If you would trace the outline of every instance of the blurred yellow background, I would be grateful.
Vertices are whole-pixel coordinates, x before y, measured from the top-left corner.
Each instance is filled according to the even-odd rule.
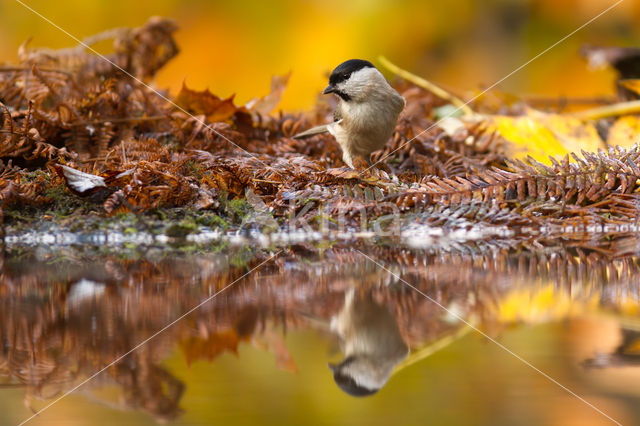
[[[344,60],[355,57],[375,60],[381,53],[400,66],[467,97],[500,79],[614,3],[610,0],[471,0],[425,1],[361,0],[249,1],[107,0],[62,0],[54,2],[42,0],[23,0],[30,6],[75,36],[83,38],[113,27],[141,25],[152,15],[174,18],[180,27],[177,37],[181,52],[158,76],[155,83],[176,93],[184,79],[191,88],[202,89],[207,87],[220,96],[235,94],[239,104],[268,92],[271,75],[294,72],[280,106],[285,109],[305,109],[312,104],[325,85],[327,72]],[[585,42],[608,45],[638,45],[640,40],[640,2],[627,0],[505,81],[499,89],[515,94],[596,95],[612,93],[612,73],[608,71],[589,71],[577,52],[580,45]],[[73,40],[13,0],[0,0],[0,62],[14,62],[19,44],[33,36],[31,46],[64,47],[74,45]]]

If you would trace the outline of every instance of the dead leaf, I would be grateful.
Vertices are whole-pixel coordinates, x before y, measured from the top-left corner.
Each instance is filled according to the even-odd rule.
[[[276,366],[280,369],[294,373],[297,373],[298,368],[287,348],[283,338],[274,328],[272,325],[268,325],[261,337],[254,336],[254,345],[260,348],[264,349],[273,353],[276,361]]]
[[[68,186],[73,190],[81,194],[100,187],[106,187],[105,178],[100,176],[87,173],[81,171],[64,165],[57,165],[58,170],[62,172]]]
[[[626,88],[622,83],[624,80],[640,78],[640,48],[632,47],[623,47],[613,46],[609,47],[599,46],[590,46],[586,45],[581,48],[581,53],[588,61],[590,69],[601,69],[610,66],[618,72],[618,77],[616,83],[619,98],[626,100],[634,99],[638,97],[638,91]]]
[[[343,179],[360,179],[360,173],[356,170],[349,168],[344,168],[333,168],[326,170],[325,174],[326,173],[332,176],[337,177]]]
[[[608,146],[614,146],[631,147],[636,141],[640,140],[640,119],[636,116],[623,116],[616,121],[608,131],[607,142]]]
[[[233,95],[225,100],[213,94],[207,89],[200,91],[191,90],[183,82],[183,86],[176,99],[177,104],[192,114],[201,115],[205,115],[209,121],[214,122],[224,121],[229,119],[238,111],[238,107],[233,104]]]
[[[197,198],[194,204],[195,209],[198,210],[211,209],[209,208],[217,207],[219,204],[213,196],[212,192],[201,188],[197,188],[198,193]]]
[[[622,79],[624,80],[619,80],[619,85],[628,90],[635,93],[636,95],[640,95],[640,79]]]
[[[589,122],[584,122],[574,117],[557,114],[548,114],[530,109],[525,116],[493,116],[488,119],[490,129],[497,131],[501,136],[513,144],[516,149],[515,158],[525,158],[529,155],[538,161],[549,163],[549,156],[561,157],[570,152],[595,151],[602,147],[602,142],[594,125]]]
[[[465,124],[461,119],[454,117],[447,116],[440,119],[436,122],[437,126],[441,128],[447,135],[455,139],[461,140],[465,138],[468,134],[467,128]]]
[[[230,329],[220,331],[205,338],[194,337],[181,341],[179,345],[185,357],[186,361],[189,365],[195,361],[204,359],[211,361],[224,352],[229,351],[237,354],[238,345],[240,340],[235,330]]]
[[[618,71],[622,79],[635,78],[640,77],[640,48],[631,47],[605,46],[596,46],[586,45],[581,47],[581,54],[589,61],[589,66],[593,69],[600,69],[609,65]]]
[[[291,73],[290,71],[288,74],[281,76],[273,76],[271,83],[271,92],[262,98],[256,98],[251,100],[246,104],[246,108],[252,111],[263,115],[267,115],[274,111],[279,103],[288,83]]]

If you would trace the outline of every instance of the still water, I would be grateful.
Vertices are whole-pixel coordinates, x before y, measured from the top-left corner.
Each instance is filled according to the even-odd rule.
[[[308,247],[300,245],[269,251],[245,247],[218,247],[198,251],[149,248],[90,253],[69,247],[52,250],[15,248],[4,251],[0,287],[0,425],[17,425],[45,407],[27,425],[198,424],[340,424],[581,425],[640,424],[640,319],[638,309],[640,262],[636,257],[568,248],[529,251],[503,248],[454,250],[437,253],[364,244],[353,247]]]

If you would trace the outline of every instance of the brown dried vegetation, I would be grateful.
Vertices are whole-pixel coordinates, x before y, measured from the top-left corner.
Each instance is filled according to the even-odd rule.
[[[511,213],[503,217],[505,224],[538,223],[546,219],[600,223],[604,220],[620,223],[636,223],[637,182],[640,176],[640,149],[611,148],[608,152],[588,153],[553,161],[550,167],[535,161],[511,161],[504,156],[503,141],[481,124],[471,125],[451,136],[432,123],[433,110],[444,102],[424,90],[404,82],[396,86],[408,102],[390,144],[372,156],[373,162],[384,160],[374,168],[358,172],[342,168],[339,149],[330,136],[321,135],[302,141],[290,137],[301,130],[329,119],[331,106],[321,102],[309,113],[270,115],[289,77],[274,77],[272,93],[245,106],[235,106],[233,98],[222,99],[207,91],[195,91],[185,86],[175,99],[165,92],[155,93],[148,84],[157,71],[179,51],[171,34],[177,29],[173,22],[155,17],[140,28],[111,30],[84,41],[87,45],[106,40],[113,40],[113,51],[105,61],[83,46],[60,50],[20,48],[18,66],[0,68],[0,158],[3,162],[0,177],[1,208],[11,203],[42,205],[52,200],[47,191],[65,183],[57,163],[104,177],[107,186],[99,198],[103,212],[142,211],[159,207],[215,208],[218,196],[243,197],[251,190],[276,217],[286,217],[294,212],[305,218],[341,214],[348,218],[365,211],[374,217],[399,211],[431,209],[431,214],[454,214],[456,209],[479,205],[496,206]],[[43,172],[31,179],[34,169]],[[474,220],[475,214],[467,214],[467,219]]]

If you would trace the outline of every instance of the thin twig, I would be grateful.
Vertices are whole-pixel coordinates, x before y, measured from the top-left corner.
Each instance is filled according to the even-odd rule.
[[[72,122],[67,124],[74,126],[83,125],[98,124],[105,123],[117,123],[136,122],[153,121],[157,121],[165,119],[170,119],[170,117],[163,115],[154,115],[156,116],[142,117],[129,117],[109,118],[105,118],[97,120],[78,121]]]
[[[619,103],[576,112],[571,115],[577,118],[585,120],[592,120],[623,115],[631,115],[640,113],[640,100],[634,100],[636,101],[623,102]]]
[[[423,360],[447,347],[467,334],[473,329],[469,327],[462,327],[453,333],[443,337],[413,352],[406,358],[396,366],[392,373],[394,375],[406,368],[418,362]]]
[[[87,163],[101,161],[106,161],[107,157],[106,156],[104,157],[98,157],[90,158],[82,160],[78,160],[78,162],[83,163]]]
[[[533,95],[523,95],[519,98],[527,104],[558,105],[564,106],[579,105],[583,105],[587,104],[594,105],[609,104],[615,99],[610,96],[598,96],[590,97],[586,96],[582,97],[559,96]]]
[[[30,67],[0,67],[0,72],[12,72],[31,71],[33,67],[29,66]],[[45,72],[57,73],[66,75],[70,77],[74,75],[70,72],[65,70],[42,67],[38,67],[39,70]]]
[[[274,184],[279,184],[282,182],[279,182],[267,180],[255,178],[253,178],[251,179],[255,182],[258,182]]]
[[[382,65],[390,71],[406,80],[411,82],[429,91],[438,97],[449,102],[460,109],[464,115],[475,115],[474,111],[463,101],[436,85],[423,78],[409,72],[399,67],[391,62],[384,56],[379,56],[378,60]]]

